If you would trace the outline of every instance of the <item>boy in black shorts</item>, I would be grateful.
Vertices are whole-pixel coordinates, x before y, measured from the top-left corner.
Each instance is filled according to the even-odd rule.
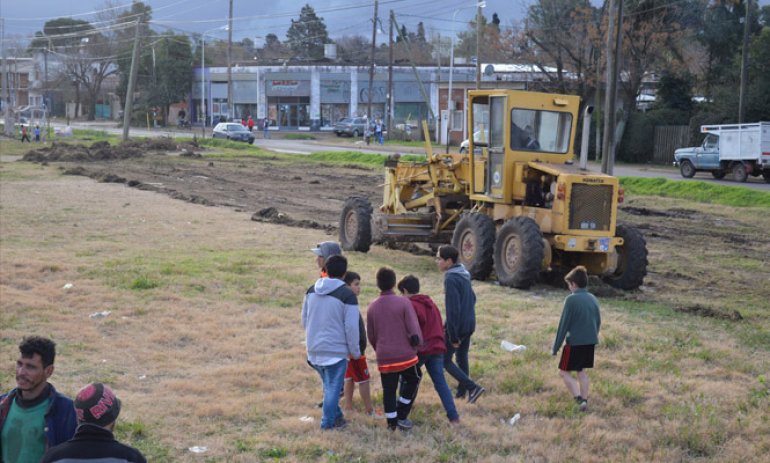
[[[598,341],[601,319],[598,300],[586,289],[588,281],[587,270],[582,266],[577,266],[565,276],[565,281],[572,293],[565,300],[563,309],[552,351],[554,357],[566,338],[566,343],[564,347],[559,365],[560,374],[568,390],[574,397],[582,412],[588,409],[589,378],[584,369],[593,367],[594,359],[594,348]],[[577,380],[571,375],[572,370],[576,372]]]

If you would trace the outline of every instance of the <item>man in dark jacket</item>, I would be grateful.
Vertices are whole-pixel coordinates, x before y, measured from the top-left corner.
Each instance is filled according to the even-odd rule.
[[[101,383],[91,383],[79,391],[74,402],[74,408],[77,415],[78,426],[74,437],[69,441],[48,450],[40,463],[64,462],[73,463],[95,461],[117,463],[146,463],[146,459],[138,450],[120,443],[114,437],[112,432],[121,408],[121,402],[109,387]]]
[[[471,285],[470,275],[462,264],[457,263],[459,252],[454,246],[444,245],[439,248],[436,258],[438,269],[445,274],[444,282],[446,314],[445,320],[446,342],[447,351],[444,358],[444,366],[447,372],[458,381],[457,398],[461,398],[468,394],[468,403],[473,403],[485,392],[484,388],[470,379],[469,374],[468,354],[470,345],[470,339],[475,330],[475,307],[476,297]],[[457,364],[452,361],[456,354]]]
[[[35,336],[25,337],[19,346],[20,355],[16,365],[16,377],[17,387],[6,394],[0,397],[0,461],[10,463],[39,461],[46,449],[68,440],[73,436],[76,426],[76,419],[72,401],[55,390],[48,380],[54,371],[55,344],[51,339]]]

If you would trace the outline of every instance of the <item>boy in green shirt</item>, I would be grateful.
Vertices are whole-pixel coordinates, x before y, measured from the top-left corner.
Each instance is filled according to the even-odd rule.
[[[552,351],[554,357],[563,343],[566,340],[559,365],[560,375],[570,393],[575,397],[581,411],[587,410],[588,405],[589,379],[585,369],[593,367],[595,346],[598,342],[598,335],[601,323],[601,318],[598,300],[586,289],[588,281],[587,270],[582,266],[577,266],[565,276],[565,281],[572,294],[565,299],[564,305]],[[577,380],[571,375],[572,370],[576,372]]]

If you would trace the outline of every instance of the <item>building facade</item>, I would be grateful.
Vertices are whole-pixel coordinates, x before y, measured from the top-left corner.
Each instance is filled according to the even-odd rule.
[[[421,120],[428,120],[435,133],[436,139],[445,144],[448,135],[452,143],[458,143],[467,137],[465,105],[468,91],[475,88],[475,67],[468,66],[442,67],[422,67],[398,66],[392,68],[392,81],[387,67],[376,67],[372,81],[370,110],[369,66],[312,65],[308,66],[233,66],[232,71],[232,105],[227,99],[228,87],[226,67],[195,68],[190,102],[190,114],[195,122],[210,125],[226,118],[238,120],[251,116],[260,125],[268,118],[274,130],[298,130],[317,131],[332,130],[334,123],[345,117],[362,117],[370,115],[372,119],[391,123],[393,127],[418,127]],[[525,89],[533,77],[531,72],[513,72],[505,69],[496,74],[492,65],[486,65],[481,87]],[[450,73],[452,78],[452,105],[448,101]],[[392,106],[388,106],[390,91],[393,95]]]

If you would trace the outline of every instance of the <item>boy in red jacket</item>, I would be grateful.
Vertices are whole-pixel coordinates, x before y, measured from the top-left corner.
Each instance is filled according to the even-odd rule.
[[[393,289],[396,284],[396,275],[392,269],[384,267],[379,269],[376,275],[377,285],[382,294],[369,305],[367,313],[367,331],[370,343],[376,352],[383,390],[383,404],[389,430],[400,429],[407,432],[414,425],[408,418],[414,400],[416,396],[421,376],[417,367],[418,359],[416,349],[422,342],[420,327],[415,313],[409,300],[394,293]]]
[[[451,391],[445,379],[443,366],[446,349],[442,318],[438,308],[428,295],[419,294],[420,284],[418,278],[409,274],[398,283],[398,288],[401,293],[410,299],[420,326],[423,339],[423,343],[418,352],[418,369],[424,364],[433,382],[435,390],[439,396],[451,424],[459,424],[460,420]]]

